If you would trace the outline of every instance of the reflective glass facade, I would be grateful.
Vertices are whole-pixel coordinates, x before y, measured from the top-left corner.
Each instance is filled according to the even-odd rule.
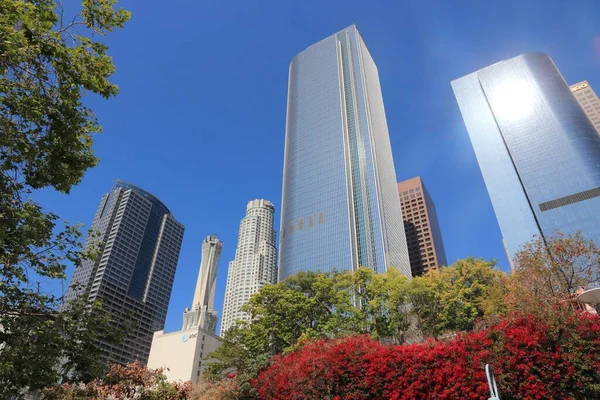
[[[453,81],[452,86],[470,137],[501,229],[509,257],[513,257],[518,248],[537,234],[548,236],[557,231],[572,233],[580,231],[588,238],[600,242],[600,138],[551,59],[546,54],[530,53],[501,62]]]
[[[366,266],[383,273],[391,265],[410,277],[410,267],[396,185],[396,179],[377,68],[355,26],[351,26],[311,46],[296,56],[290,64],[281,223],[279,280],[301,271],[323,271],[355,269],[359,266]]]

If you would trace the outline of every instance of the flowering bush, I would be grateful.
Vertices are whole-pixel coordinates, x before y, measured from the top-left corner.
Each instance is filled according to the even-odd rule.
[[[191,400],[236,400],[240,398],[239,382],[235,378],[234,374],[229,374],[226,378],[220,381],[212,382],[201,380],[195,385],[190,393],[189,398]]]
[[[111,365],[104,379],[98,379],[88,383],[65,384],[46,390],[42,395],[43,399],[110,399],[150,399],[173,400],[187,399],[192,386],[190,382],[184,382],[168,383],[162,369],[148,369],[136,361],[125,366],[115,364]]]
[[[493,365],[502,399],[600,398],[600,318],[586,315],[571,315],[548,322],[532,316],[513,315],[483,330],[462,334],[447,342],[433,341],[410,345],[385,346],[365,335],[327,341],[323,340],[307,342],[298,349],[284,356],[276,357],[272,365],[261,373],[253,383],[261,398],[294,399],[410,399],[419,398],[442,399],[478,399],[490,397],[484,370],[485,363]]]

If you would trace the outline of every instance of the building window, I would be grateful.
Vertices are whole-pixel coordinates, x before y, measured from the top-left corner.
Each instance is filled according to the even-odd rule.
[[[298,223],[298,229],[299,231],[303,231],[304,222],[304,218],[301,218]]]
[[[312,228],[314,224],[314,219],[313,215],[309,215],[308,218],[308,224],[309,228]]]
[[[318,215],[318,222],[319,224],[323,224],[324,222],[324,214],[323,212],[319,212]]]

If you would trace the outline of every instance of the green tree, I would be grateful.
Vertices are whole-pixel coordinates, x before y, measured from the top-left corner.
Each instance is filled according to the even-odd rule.
[[[413,278],[409,292],[409,297],[420,328],[424,336],[437,337],[446,332],[467,331],[472,330],[476,321],[485,316],[486,312],[494,312],[498,307],[497,302],[491,302],[490,297],[494,293],[494,299],[500,298],[497,292],[502,290],[502,284],[505,274],[497,269],[494,261],[487,261],[475,258],[468,258],[463,260],[459,260],[450,266],[438,270],[432,271],[421,277]]]
[[[49,365],[60,365],[59,360],[71,355],[71,364],[79,360],[79,367],[89,366],[89,362],[79,357],[73,349],[64,349],[64,338],[80,338],[82,346],[87,346],[86,337],[78,332],[84,329],[88,317],[74,306],[59,313],[60,299],[39,289],[33,279],[65,279],[65,268],[68,263],[76,264],[81,260],[79,227],[66,224],[66,228],[59,232],[57,226],[58,216],[39,205],[32,198],[36,190],[49,187],[65,194],[80,181],[85,171],[98,162],[92,151],[92,135],[102,130],[92,111],[83,104],[83,96],[90,92],[108,98],[117,94],[118,87],[108,80],[115,68],[104,44],[95,40],[122,26],[131,17],[128,12],[114,7],[117,0],[83,0],[79,15],[67,19],[59,0],[0,0],[0,344],[0,397],[12,395],[21,388],[50,384],[56,376]],[[72,374],[84,373],[81,368],[71,365]],[[18,362],[16,352],[22,352],[22,360]],[[41,354],[48,358],[40,363]]]
[[[364,267],[355,272],[316,273],[312,272],[300,273],[274,285],[268,285],[252,296],[248,304],[243,308],[251,317],[249,322],[239,322],[225,333],[223,344],[206,358],[215,360],[209,366],[204,378],[210,381],[219,380],[234,370],[241,395],[251,395],[253,389],[249,383],[264,367],[268,366],[272,357],[280,353],[293,350],[309,339],[330,338],[362,333],[369,333],[376,337],[401,342],[405,340],[404,335],[409,326],[409,313],[406,305],[408,280],[395,271],[391,271],[386,274],[377,274]]]
[[[243,308],[252,317],[248,323],[240,321],[224,334],[224,343],[206,358],[216,360],[210,363],[204,378],[210,381],[219,381],[229,372],[235,371],[235,378],[241,398],[250,398],[256,394],[250,382],[261,370],[269,365],[272,357],[282,352],[294,349],[301,341],[312,338],[334,337],[354,331],[356,324],[356,309],[353,305],[348,279],[343,279],[344,275],[339,273],[321,273],[307,272],[298,274],[276,284],[264,286],[258,293],[254,294]]]
[[[355,299],[357,308],[354,319],[356,321],[354,333],[370,333],[373,337],[383,339],[391,339],[397,343],[402,343],[406,340],[405,336],[410,327],[410,322],[408,302],[408,294],[409,282],[407,278],[399,274],[395,269],[391,269],[385,274],[378,274],[367,268],[360,268],[353,274],[344,274],[341,278],[349,281],[346,285]]]
[[[415,315],[415,323],[422,336],[429,337],[438,338],[444,330],[442,319],[443,305],[441,299],[441,278],[438,272],[434,271],[422,276],[413,278],[408,291],[408,298],[410,302],[412,315]]]
[[[250,302],[242,308],[252,317],[249,322],[240,321],[224,334],[224,343],[206,358],[218,360],[209,364],[207,379],[220,379],[225,373],[235,370],[242,381],[241,388],[242,392],[247,381],[275,355],[293,348],[300,339],[331,337],[354,331],[356,310],[352,304],[351,294],[347,286],[347,280],[341,278],[344,274],[336,273],[325,274],[321,273],[307,272],[298,274],[276,284],[267,285],[251,297]]]

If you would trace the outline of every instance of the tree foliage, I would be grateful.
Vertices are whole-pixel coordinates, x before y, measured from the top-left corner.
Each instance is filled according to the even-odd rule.
[[[192,387],[190,382],[181,382],[169,383],[162,369],[148,369],[136,361],[125,366],[113,364],[103,379],[97,379],[87,383],[68,383],[43,391],[42,400],[56,400],[85,399],[98,400],[111,399],[170,400],[178,400],[187,399]]]
[[[376,348],[370,340],[377,339],[380,344],[403,344],[430,338],[442,340],[411,347],[398,347],[399,354],[410,354],[410,363],[415,363],[414,373],[402,365],[394,374],[406,373],[406,377],[395,376],[394,380],[431,389],[416,375],[429,377],[431,373],[421,373],[424,368],[433,368],[436,362],[448,363],[447,379],[463,380],[451,393],[473,390],[477,393],[486,385],[473,389],[469,377],[482,375],[481,357],[490,354],[489,362],[509,372],[501,377],[516,399],[521,391],[550,390],[549,378],[540,371],[546,366],[554,366],[553,361],[540,356],[527,365],[533,373],[517,368],[523,376],[545,376],[539,385],[512,384],[514,366],[524,362],[518,358],[539,350],[534,347],[519,349],[519,342],[528,336],[520,334],[528,329],[542,334],[533,345],[542,341],[548,346],[559,343],[566,334],[563,326],[577,331],[571,338],[575,344],[562,343],[553,350],[582,369],[581,379],[590,379],[590,385],[595,385],[596,375],[588,376],[588,369],[597,359],[577,359],[584,349],[595,351],[596,342],[581,339],[580,334],[585,336],[572,307],[565,307],[576,286],[594,283],[597,276],[597,249],[579,235],[564,236],[559,234],[545,245],[535,241],[524,247],[518,256],[515,271],[509,276],[497,269],[495,262],[472,258],[457,261],[453,264],[410,281],[393,271],[379,275],[362,268],[355,272],[323,274],[309,273],[299,274],[275,285],[269,285],[253,296],[245,309],[252,316],[249,322],[240,323],[225,334],[226,343],[210,356],[221,362],[210,367],[207,377],[214,382],[233,371],[237,372],[233,384],[241,398],[252,398],[275,393],[285,399],[286,379],[295,382],[292,376],[280,379],[263,371],[277,371],[276,366],[288,359],[287,355],[302,352],[306,343],[316,343],[313,349],[315,353],[328,348],[330,341],[367,333],[371,338],[363,353],[333,346],[339,362],[313,353],[305,359],[311,367],[291,356],[288,373],[307,380],[297,387],[294,383],[287,389],[294,390],[303,385],[308,392],[297,391],[295,396],[310,398],[311,388],[319,387],[325,398],[336,391],[332,376],[361,370],[360,360]],[[361,392],[372,388],[367,385],[360,390],[353,386],[351,398],[377,397],[388,398],[388,394]],[[508,366],[499,357],[510,343],[515,356]],[[495,349],[491,353],[480,345],[472,361],[470,352],[478,339]],[[465,342],[460,332],[472,332],[472,341]],[[404,386],[400,392],[412,393],[419,397],[418,392]],[[389,354],[380,361],[386,366],[387,360],[398,360]],[[374,369],[373,379],[387,372]],[[564,363],[552,372],[572,367]],[[563,382],[571,393],[576,385]],[[305,370],[315,370],[313,375],[303,375]],[[464,365],[462,369],[452,369],[450,365]],[[342,377],[340,382],[352,382],[350,378]],[[274,392],[260,392],[266,387]],[[513,322],[520,326],[512,331]],[[597,329],[595,322],[587,327]],[[457,356],[448,358],[448,351]],[[458,342],[451,340],[458,334]]]
[[[447,268],[431,271],[424,276],[413,278],[408,296],[413,307],[413,312],[417,316],[416,321],[425,337],[432,337],[436,338],[445,333],[471,330],[477,320],[483,318],[487,311],[492,312],[500,308],[503,302],[503,296],[502,285],[505,274],[496,268],[496,262],[473,258],[459,260]]]
[[[238,381],[236,380],[234,375],[233,375],[216,382],[204,380],[201,380],[194,385],[189,395],[189,400],[238,400],[242,398],[240,393]]]
[[[452,399],[477,399],[490,397],[484,369],[486,362],[493,366],[502,399],[538,398],[591,399],[600,397],[600,372],[597,368],[600,362],[600,318],[592,316],[573,314],[569,317],[555,320],[551,324],[533,316],[513,315],[483,330],[461,334],[449,341],[431,341],[410,345],[385,346],[366,335],[330,340],[321,339],[307,342],[292,352],[277,356],[271,366],[263,371],[252,383],[256,388],[260,398],[302,399],[413,399],[417,398]]]
[[[206,378],[213,381],[218,380],[231,371],[237,371],[236,379],[242,396],[253,396],[253,390],[249,383],[261,370],[269,366],[273,356],[292,351],[304,341],[312,339],[327,339],[359,334],[368,334],[386,343],[402,343],[418,340],[424,337],[437,337],[443,333],[472,329],[476,320],[484,315],[484,306],[479,304],[491,286],[496,284],[504,274],[495,269],[494,263],[476,259],[461,260],[447,268],[410,281],[395,270],[391,270],[385,274],[376,274],[371,269],[361,268],[354,272],[316,273],[312,272],[300,273],[277,284],[264,286],[257,294],[253,295],[244,309],[251,317],[249,322],[240,322],[225,333],[224,344],[208,356],[216,361],[209,365]]]
[[[590,286],[600,283],[600,250],[594,242],[585,239],[582,234],[568,235],[557,233],[546,239],[538,237],[522,247],[515,257],[514,271],[508,284],[510,295],[507,299],[507,303],[511,308],[531,312],[542,312],[553,309],[553,307],[540,307],[540,305],[555,305],[569,302],[579,287],[586,289]]]
[[[80,227],[68,225],[60,232],[57,228],[58,215],[44,209],[32,199],[36,189],[49,188],[66,193],[80,181],[85,171],[96,164],[97,160],[92,151],[92,135],[102,130],[92,111],[83,104],[83,96],[90,92],[108,98],[117,94],[118,87],[108,80],[115,68],[104,44],[97,39],[122,26],[129,18],[129,12],[114,8],[116,0],[84,0],[79,14],[68,19],[59,0],[0,0],[0,343],[0,397],[23,387],[38,387],[49,383],[58,374],[51,366],[62,365],[58,361],[69,355],[71,375],[78,376],[92,361],[81,358],[92,351],[78,353],[77,346],[85,346],[93,334],[87,336],[81,333],[89,322],[91,329],[103,320],[92,321],[77,304],[69,310],[59,311],[60,299],[45,292],[33,279],[65,279],[65,268],[68,263],[78,264],[85,255],[80,252]],[[75,339],[83,341],[70,347],[67,342]],[[72,365],[79,359],[79,366]]]

